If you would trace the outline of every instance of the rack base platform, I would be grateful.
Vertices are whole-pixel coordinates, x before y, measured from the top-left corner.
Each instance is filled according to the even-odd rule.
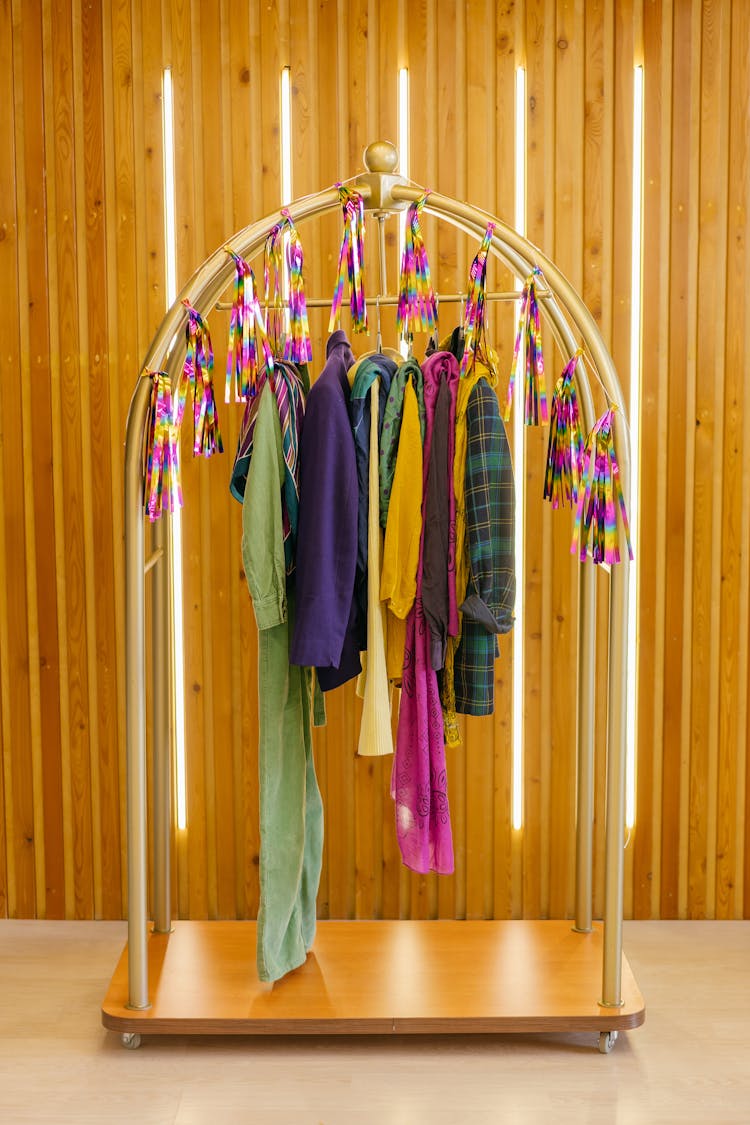
[[[255,922],[176,921],[171,934],[148,934],[149,1009],[128,1009],[128,953],[124,949],[102,1008],[103,1025],[124,1035],[240,1035],[433,1034],[608,1031],[633,1029],[645,1021],[645,1005],[626,959],[622,963],[622,1008],[601,1007],[602,927],[585,934],[573,932],[571,921],[521,921],[319,921],[314,945],[304,965],[274,984],[259,983],[255,966]]]

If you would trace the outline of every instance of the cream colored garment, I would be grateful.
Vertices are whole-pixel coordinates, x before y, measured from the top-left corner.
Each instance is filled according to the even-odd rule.
[[[363,708],[358,753],[363,756],[382,756],[393,753],[393,744],[390,708],[390,691],[386,663],[386,610],[380,599],[382,548],[382,534],[379,515],[379,446],[378,427],[380,378],[375,378],[371,388],[368,535],[368,595],[367,656]]]

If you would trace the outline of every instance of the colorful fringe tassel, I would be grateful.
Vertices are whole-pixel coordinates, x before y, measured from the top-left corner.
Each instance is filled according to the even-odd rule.
[[[289,277],[289,330],[285,342],[283,359],[300,364],[310,362],[312,358],[312,347],[310,337],[302,272],[304,260],[303,247],[295,226],[288,211],[284,209],[282,213],[286,219],[288,232],[287,253],[287,262]]]
[[[281,236],[285,224],[283,218],[271,228],[266,238],[264,253],[264,299],[266,307],[266,330],[274,355],[280,355],[284,331],[283,272],[283,241]]]
[[[338,188],[344,216],[344,228],[338,261],[337,274],[328,329],[331,333],[339,326],[345,279],[348,277],[350,293],[350,308],[352,320],[352,331],[356,333],[366,332],[368,328],[364,278],[364,237],[365,231],[363,198],[359,193],[339,183]]]
[[[312,359],[312,353],[302,272],[304,260],[302,243],[288,209],[282,209],[282,219],[272,227],[266,238],[264,258],[265,301],[267,308],[267,331],[274,353],[286,360],[298,363],[306,363]],[[289,291],[288,312],[284,292],[283,262],[287,268]]]
[[[516,377],[523,369],[525,376],[525,398],[524,425],[537,425],[548,421],[539,309],[536,297],[536,279],[542,272],[535,267],[522,290],[520,312],[507,395],[504,421],[509,421]]]
[[[400,336],[407,340],[414,331],[431,332],[437,327],[437,304],[430,276],[430,270],[420,224],[419,217],[429,193],[425,193],[420,199],[410,205],[407,214],[403,252],[402,256],[397,314],[397,328]]]
[[[194,431],[193,454],[209,457],[216,452],[223,452],[223,445],[220,432],[213,386],[213,352],[208,325],[185,299],[183,303],[188,313],[188,321],[186,329],[187,343],[187,353],[178,388],[178,395],[175,416],[175,426],[180,429],[189,390],[193,393]]]
[[[614,446],[613,427],[614,408],[610,407],[598,420],[587,440],[578,492],[577,506],[571,551],[585,561],[589,544],[594,563],[620,563],[620,553],[618,544],[617,511],[619,507],[626,538],[629,558],[633,559],[628,519]]]
[[[460,367],[460,377],[464,377],[471,369],[484,336],[485,322],[485,290],[488,253],[495,224],[489,223],[478,252],[471,265],[464,319],[464,351]]]
[[[183,505],[180,481],[178,429],[173,420],[171,387],[169,377],[165,372],[155,371],[146,373],[152,379],[152,389],[146,431],[146,465],[144,491],[144,506],[151,523],[158,519],[164,510],[171,512]]]
[[[572,506],[577,503],[579,482],[581,477],[583,453],[583,440],[580,423],[574,375],[578,359],[583,354],[580,348],[568,363],[556,385],[553,393],[543,498],[551,501],[553,510],[566,504]]]
[[[258,352],[260,347],[263,359],[260,369],[266,364],[271,370],[273,366],[273,354],[266,334],[262,313],[257,295],[253,270],[244,259],[227,248],[235,263],[236,271],[229,335],[225,395],[225,402],[245,402],[256,394],[259,374]]]

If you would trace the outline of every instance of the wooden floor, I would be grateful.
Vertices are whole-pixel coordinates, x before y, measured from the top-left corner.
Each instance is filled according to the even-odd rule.
[[[494,1125],[505,1122],[584,1123],[628,1125],[677,1122],[746,1123],[750,1120],[750,922],[642,922],[625,924],[625,949],[649,1011],[644,1027],[622,1034],[611,1056],[599,1055],[592,1033],[456,1036],[406,1036],[339,1038],[147,1038],[139,1051],[124,1051],[118,1035],[101,1027],[100,1007],[126,936],[123,923],[0,922],[0,1121],[5,1125],[33,1122],[157,1125],[236,1125]]]

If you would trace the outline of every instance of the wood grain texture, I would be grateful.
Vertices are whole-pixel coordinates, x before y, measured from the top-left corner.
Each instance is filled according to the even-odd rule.
[[[355,173],[367,142],[397,135],[397,70],[408,66],[411,97],[409,169],[415,181],[514,219],[514,67],[527,65],[527,227],[531,239],[557,261],[594,311],[629,396],[632,65],[643,59],[646,90],[641,504],[637,541],[640,568],[637,817],[626,859],[626,910],[638,917],[741,917],[750,903],[750,830],[747,759],[750,628],[750,443],[748,439],[750,292],[747,6],[735,0],[616,0],[420,1],[214,4],[202,0],[16,1],[0,10],[2,92],[13,111],[0,122],[6,160],[0,173],[1,295],[10,318],[3,348],[0,641],[0,916],[119,917],[126,911],[124,811],[124,607],[122,445],[127,408],[141,356],[165,309],[161,72],[172,67],[175,106],[178,288],[208,253],[245,225],[279,206],[279,77],[285,64],[292,74],[293,196],[300,196]],[[577,564],[569,557],[570,519],[540,502],[547,434],[540,429],[513,458],[526,483],[524,605],[524,827],[510,829],[512,670],[509,640],[496,669],[496,716],[463,722],[464,744],[448,761],[457,873],[440,881],[404,871],[394,839],[389,761],[355,759],[360,707],[351,685],[328,699],[329,726],[315,734],[315,755],[328,818],[319,909],[323,917],[539,917],[570,914],[573,900],[574,711],[568,704],[576,644]],[[175,913],[196,918],[253,918],[257,911],[257,638],[239,553],[240,513],[225,487],[242,408],[221,402],[227,317],[211,311],[219,415],[227,453],[212,464],[194,463],[187,434],[183,443],[188,829],[175,834]],[[477,241],[427,216],[424,236],[438,288],[461,292]],[[308,295],[332,291],[341,227],[339,212],[301,226]],[[599,752],[596,770],[594,912],[603,907],[604,764]],[[512,306],[489,310],[504,396],[514,330]],[[314,379],[323,366],[328,313],[310,310]],[[607,643],[607,575],[597,575],[599,663]],[[377,221],[368,218],[368,290],[377,291]],[[398,271],[396,221],[386,221],[389,290]],[[595,717],[597,750],[603,745],[607,704],[602,684]],[[550,390],[562,361],[545,330]],[[507,287],[511,277],[492,261],[490,284]],[[451,329],[461,310],[444,305],[440,328]],[[387,342],[395,335],[390,311],[381,320]],[[374,346],[373,332],[354,343],[358,352]]]
[[[645,1017],[645,1006],[627,961],[623,959],[624,1007],[614,1012],[598,1005],[603,932],[599,926],[590,934],[573,934],[568,924],[554,921],[418,922],[360,922],[353,926],[331,920],[319,924],[313,949],[304,965],[273,986],[258,982],[250,967],[255,938],[255,924],[178,922],[172,935],[151,934],[148,954],[151,980],[158,984],[153,1006],[137,1015],[127,1009],[127,952],[120,960],[102,1009],[103,1025],[117,1030],[161,1034],[315,1034],[575,1031],[638,1027]]]

